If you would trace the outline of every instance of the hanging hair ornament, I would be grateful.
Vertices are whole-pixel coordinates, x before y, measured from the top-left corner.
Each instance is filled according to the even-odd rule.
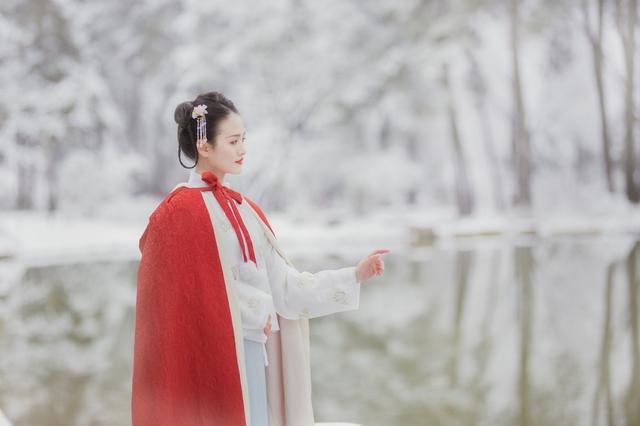
[[[196,119],[197,140],[196,141],[198,147],[202,146],[207,142],[206,129],[206,121],[207,107],[205,104],[201,104],[194,107],[192,113],[192,118]]]

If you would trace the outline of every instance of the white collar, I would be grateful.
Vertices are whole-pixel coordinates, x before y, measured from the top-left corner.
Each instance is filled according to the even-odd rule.
[[[202,180],[201,174],[196,171],[194,167],[190,171],[187,183],[187,186],[192,187],[203,187],[207,186],[207,183]],[[230,188],[229,182],[225,179],[223,183],[223,186]]]

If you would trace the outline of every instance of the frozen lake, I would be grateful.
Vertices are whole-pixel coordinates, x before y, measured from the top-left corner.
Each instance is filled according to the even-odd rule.
[[[360,310],[311,320],[313,394],[317,422],[348,421],[368,426],[407,425],[537,425],[640,424],[640,292],[638,263],[640,243],[631,237],[467,238],[433,247],[396,249],[385,258],[386,274],[363,284]],[[53,266],[34,266],[16,274],[16,260],[0,260],[3,283],[0,287],[0,407],[15,425],[129,425],[130,383],[137,261],[91,262]],[[351,265],[358,257],[291,255],[298,269],[313,271]]]

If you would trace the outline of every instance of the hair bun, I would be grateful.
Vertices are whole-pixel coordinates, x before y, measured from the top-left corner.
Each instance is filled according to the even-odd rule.
[[[191,118],[192,120],[192,113],[194,106],[192,102],[188,101],[187,102],[183,102],[178,105],[175,110],[174,115],[174,119],[177,124],[182,127],[187,127],[190,123]]]

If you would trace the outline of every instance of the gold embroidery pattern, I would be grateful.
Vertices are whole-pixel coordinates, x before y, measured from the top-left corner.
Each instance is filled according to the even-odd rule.
[[[339,290],[334,293],[333,297],[333,301],[340,304],[346,305],[348,304],[348,300],[346,292]]]
[[[231,229],[231,225],[227,222],[225,221],[221,221],[222,227],[223,227],[223,231],[227,232]]]
[[[248,307],[252,309],[256,314],[258,314],[260,310],[260,306],[261,304],[259,300],[255,299],[249,299],[247,303]]]
[[[315,286],[315,277],[314,275],[307,272],[304,272],[299,275],[297,282],[298,287],[303,288],[311,288]]]
[[[309,318],[310,314],[309,310],[305,308],[305,309],[302,310],[299,315],[302,318]]]

